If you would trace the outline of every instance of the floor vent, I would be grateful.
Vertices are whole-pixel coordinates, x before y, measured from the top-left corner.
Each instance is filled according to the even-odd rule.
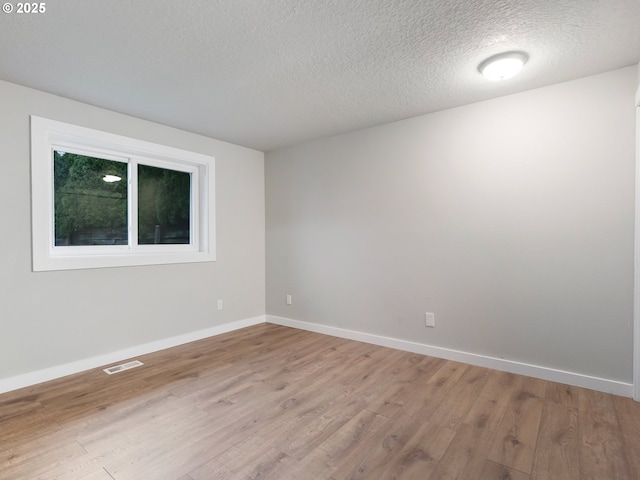
[[[139,361],[135,360],[135,361],[128,362],[124,364],[113,366],[102,370],[106,373],[110,375],[119,372],[133,368],[144,365],[143,364],[143,363]]]

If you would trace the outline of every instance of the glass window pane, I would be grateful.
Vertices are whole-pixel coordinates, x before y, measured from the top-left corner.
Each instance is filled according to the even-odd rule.
[[[127,163],[60,151],[54,151],[54,202],[55,246],[124,245],[128,244],[127,211]]]
[[[191,187],[191,173],[143,165],[138,165],[138,244],[190,244]]]

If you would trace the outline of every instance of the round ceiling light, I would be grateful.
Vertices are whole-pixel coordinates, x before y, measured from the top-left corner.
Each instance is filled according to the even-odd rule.
[[[112,183],[121,181],[121,177],[114,175],[108,174],[103,176],[103,181],[107,183]]]
[[[519,73],[528,59],[528,55],[523,52],[506,52],[488,58],[479,65],[478,70],[488,79],[494,81],[504,80],[510,78]]]

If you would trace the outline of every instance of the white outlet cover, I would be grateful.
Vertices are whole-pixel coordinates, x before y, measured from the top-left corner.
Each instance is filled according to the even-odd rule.
[[[425,325],[428,327],[435,327],[435,314],[431,312],[426,312],[425,315]]]

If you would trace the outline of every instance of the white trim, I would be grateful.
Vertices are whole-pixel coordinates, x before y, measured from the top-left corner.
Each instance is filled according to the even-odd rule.
[[[479,366],[571,385],[628,397],[632,396],[633,385],[627,383],[544,367],[507,360],[424,344],[361,332],[269,315],[266,315],[266,321],[270,323],[358,341],[420,354],[432,356]]]
[[[33,271],[60,270],[215,261],[215,158],[212,156],[56,121],[31,115],[32,245]],[[52,152],[57,149],[83,153],[129,164],[128,245],[114,246],[73,246],[56,247],[54,239],[54,197]],[[135,200],[137,194],[136,165],[146,165],[189,173],[191,178],[191,225],[190,245],[139,245],[137,241],[137,210]]]
[[[406,351],[465,363],[590,389],[627,397],[632,397],[635,385],[627,383],[502,359],[398,339],[270,315],[260,315],[245,319],[216,326],[206,329],[160,340],[94,357],[48,368],[0,380],[0,394],[69,375],[119,362],[143,355],[266,322],[274,324]]]
[[[635,184],[635,223],[634,256],[634,303],[633,342],[634,348],[633,371],[634,386],[633,391],[633,396],[634,400],[640,402],[640,87],[636,95],[636,150],[635,169],[636,173]]]
[[[229,332],[250,326],[265,323],[265,315],[257,316],[220,325],[206,329],[168,338],[109,353],[20,375],[0,380],[0,394],[91,369],[106,366],[110,364],[184,344]]]

